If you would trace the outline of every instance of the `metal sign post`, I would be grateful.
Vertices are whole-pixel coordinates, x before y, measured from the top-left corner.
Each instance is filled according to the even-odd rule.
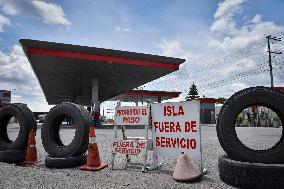
[[[202,176],[203,175],[204,175],[208,173],[208,169],[204,169],[203,166],[203,153],[202,142],[201,137],[202,139],[202,131],[201,122],[199,127],[200,141],[200,164],[199,168]],[[200,115],[200,109],[199,107],[198,112]]]
[[[148,125],[145,125],[145,138],[147,142],[146,143],[146,149],[143,153],[143,163],[142,172],[145,172],[146,170],[147,158],[147,154],[148,140]]]
[[[159,168],[162,167],[162,163],[158,163],[158,156],[153,153],[152,158],[152,165],[148,167],[147,168],[148,171],[154,170]],[[151,137],[153,135],[152,130],[152,121],[151,106],[151,100],[148,100],[148,104],[150,111],[150,116],[149,120],[148,129],[150,129],[151,133]],[[148,147],[147,149],[153,151],[153,138],[152,138],[150,139],[149,140],[147,148]],[[150,144],[150,148],[149,146]]]

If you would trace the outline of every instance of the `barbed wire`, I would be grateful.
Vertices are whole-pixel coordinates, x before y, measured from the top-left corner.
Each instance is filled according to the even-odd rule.
[[[162,78],[146,84],[150,89],[161,90],[179,91],[185,93],[188,91],[193,82],[195,82],[198,88],[198,90],[203,91],[210,89],[222,87],[233,83],[248,80],[255,78],[255,80],[259,79],[260,83],[262,78],[266,76],[269,71],[267,48],[267,42],[265,36],[261,39],[252,41],[242,48],[235,50],[224,56],[219,58],[214,58],[215,55],[205,56],[194,62],[187,63],[177,71]],[[273,70],[275,71],[274,75],[280,76],[283,74],[284,64],[284,57],[283,54],[273,58]],[[284,42],[282,41],[279,43],[273,43],[271,47],[272,48],[278,51],[284,51]],[[284,36],[284,32],[280,32],[273,34],[273,36],[282,37]]]

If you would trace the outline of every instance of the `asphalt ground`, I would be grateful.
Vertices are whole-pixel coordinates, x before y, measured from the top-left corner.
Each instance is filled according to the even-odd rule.
[[[142,173],[140,165],[129,166],[125,171],[124,167],[126,159],[124,155],[117,155],[115,159],[115,169],[111,170],[107,168],[98,172],[92,172],[82,171],[78,168],[58,169],[49,169],[44,166],[44,157],[47,155],[41,143],[41,137],[40,129],[38,129],[36,138],[39,158],[40,161],[38,165],[27,167],[16,166],[12,164],[0,163],[0,188],[89,188],[234,188],[220,181],[218,169],[218,156],[225,154],[218,141],[215,127],[202,126],[203,163],[204,168],[208,169],[209,172],[203,176],[201,180],[193,183],[181,183],[173,180],[172,176],[176,161],[176,158],[161,157],[159,160],[164,164],[160,170]],[[245,144],[249,144],[254,148],[258,149],[272,145],[276,143],[282,133],[282,128],[237,128],[237,133]],[[110,164],[111,158],[111,143],[113,139],[113,135],[114,131],[110,129],[97,129],[96,131],[101,160]],[[71,141],[74,134],[74,129],[62,129],[61,132],[62,139],[67,143]],[[126,131],[128,136],[144,136],[144,129],[130,129]],[[12,139],[17,133],[17,127],[9,129],[9,135]],[[131,156],[133,162],[137,163],[142,162],[141,156]],[[148,162],[150,164],[152,160],[150,152]],[[120,130],[117,134],[122,138]]]

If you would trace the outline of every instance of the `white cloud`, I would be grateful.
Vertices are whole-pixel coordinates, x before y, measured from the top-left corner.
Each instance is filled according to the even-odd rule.
[[[180,41],[176,40],[168,40],[164,39],[158,44],[155,45],[162,50],[162,54],[160,55],[165,56],[174,57],[186,59],[187,62],[192,62],[197,59],[201,57],[203,55],[199,54],[195,53],[195,54],[188,51],[183,48],[183,44]]]
[[[70,27],[71,23],[67,18],[61,6],[55,3],[49,3],[42,0],[4,0],[0,1],[0,6],[4,13],[8,14],[9,15],[14,15],[29,16],[36,17],[42,19],[44,23],[51,24],[55,24],[62,25],[66,27]]]
[[[219,3],[218,9],[217,10],[214,15],[215,19],[216,19],[227,16],[231,16],[237,11],[241,9],[241,4],[245,1],[243,0],[225,0],[223,3]]]
[[[128,27],[124,27],[116,26],[115,29],[115,31],[120,32],[120,31],[129,33],[130,32],[132,31],[132,28]]]
[[[235,14],[240,12],[242,10],[242,6],[241,5],[243,4],[244,0],[226,0],[222,3],[219,3],[218,9],[217,10],[214,15],[215,20],[210,28],[211,32],[218,32],[223,33],[228,32],[233,33],[235,28],[236,23],[235,22],[232,18]]]
[[[164,38],[160,44],[157,44],[157,47],[161,48],[162,52],[162,55],[167,56],[185,56],[185,53],[181,46],[181,42],[176,40],[166,40]]]
[[[212,24],[210,30],[213,34],[217,33],[218,34],[223,34],[223,40],[211,38],[207,46],[212,49],[218,49],[226,52],[230,52],[232,50],[238,49],[243,47],[251,42],[251,41],[265,39],[265,35],[273,34],[283,32],[284,28],[283,26],[279,26],[272,22],[262,20],[262,16],[260,14],[256,14],[253,18],[248,21],[244,23],[239,23],[239,26],[237,26],[236,21],[237,17],[242,11],[242,7],[245,1],[243,0],[225,0],[224,2],[220,3],[214,15],[215,20]],[[246,19],[249,18],[245,15]]]
[[[169,40],[163,39],[160,43],[155,45],[162,51],[161,55],[171,57],[182,58],[186,60],[186,62],[180,66],[179,70],[151,82],[145,85],[145,89],[155,90],[159,90],[178,91],[187,93],[187,91],[194,80],[191,76],[192,76],[192,72],[196,66],[196,64],[197,60],[201,58],[203,55],[198,53],[193,53],[185,49],[180,41],[176,40]],[[179,98],[173,99],[173,101],[183,100],[186,94],[182,94]]]
[[[42,17],[44,22],[47,23],[54,24],[58,24],[63,25],[69,27],[71,26],[71,22],[67,19],[63,11],[62,7],[54,3],[47,3],[43,1],[32,1],[31,4],[38,10],[38,14]]]
[[[256,15],[255,15],[253,19],[252,18],[252,22],[255,24],[258,24],[262,22],[262,16],[258,14]]]
[[[13,4],[12,4],[7,3],[3,4],[2,10],[7,14],[12,15],[17,15],[18,13],[17,9],[13,6]]]
[[[28,107],[34,112],[49,112],[49,110],[54,106],[52,105],[48,105],[44,99],[42,98],[38,98],[30,99],[20,95],[12,95],[12,103],[22,103],[27,104]],[[12,91],[12,93],[15,92],[17,92],[17,89],[16,91]]]
[[[269,86],[269,77],[266,53],[267,48],[266,39],[266,34],[279,34],[283,35],[284,27],[269,21],[263,21],[262,17],[259,13],[250,19],[245,15],[241,15],[247,19],[240,21],[238,16],[242,13],[244,1],[240,0],[233,1],[227,0],[220,4],[214,15],[215,20],[212,24],[210,29],[212,36],[208,43],[209,48],[205,55],[190,52],[182,47],[182,42],[175,40],[163,40],[158,46],[162,51],[162,55],[184,58],[188,61],[178,71],[163,78],[148,84],[148,87],[163,90],[173,90],[182,91],[181,99],[186,96],[187,91],[194,80],[197,85],[200,96],[205,95],[211,97],[218,97],[222,96],[229,97],[235,92],[244,88],[262,85]],[[275,81],[279,84],[284,78],[275,74]],[[243,51],[239,51],[249,44],[252,44]],[[279,69],[278,74],[283,70]]]
[[[22,49],[19,45],[14,45],[11,49],[9,53],[4,53],[0,51],[0,89],[8,90],[12,90],[12,102],[26,103],[33,111],[48,111],[51,106],[48,106],[45,100],[43,93],[37,80],[27,59]]]
[[[209,77],[211,76],[211,81],[206,83],[208,83],[224,79],[228,83],[220,87],[221,86],[206,89],[206,93],[214,96],[214,92],[225,96],[229,96],[235,92],[246,87],[264,85],[269,86],[269,75],[267,72],[268,68],[267,64],[266,49],[267,51],[266,35],[283,35],[284,30],[284,26],[278,25],[270,21],[263,21],[262,15],[256,14],[253,18],[249,19],[246,15],[242,15],[245,19],[237,24],[236,25],[238,17],[242,12],[242,7],[245,1],[241,0],[231,1],[227,0],[220,4],[214,15],[215,20],[212,24],[210,30],[213,35],[209,41],[208,46],[211,51],[218,51],[219,56],[222,57],[221,54],[226,54],[228,55],[227,59],[220,59],[214,62],[208,71]],[[256,69],[250,73],[249,73],[247,78],[238,77],[245,80],[234,80],[231,78],[235,75],[241,74],[245,75],[246,71]],[[275,77],[277,81],[281,80],[279,75]],[[247,45],[249,46],[243,51],[239,51]],[[218,34],[216,39],[214,34]],[[228,64],[223,62],[228,61]],[[207,78],[205,78],[205,84]]]
[[[7,18],[1,15],[0,16],[0,32],[3,32],[4,30],[4,26],[10,26],[11,24],[10,20]]]
[[[283,26],[279,26],[272,22],[266,22],[262,21],[261,16],[262,15],[257,15],[246,25],[241,26],[240,29],[234,28],[235,32],[236,32],[235,35],[225,36],[223,40],[222,41],[212,38],[209,42],[208,46],[212,48],[213,49],[218,48],[223,50],[226,51],[234,50],[242,47],[246,45],[251,41],[265,39],[265,36],[269,34],[275,34],[279,33],[279,34],[284,31],[284,27]]]

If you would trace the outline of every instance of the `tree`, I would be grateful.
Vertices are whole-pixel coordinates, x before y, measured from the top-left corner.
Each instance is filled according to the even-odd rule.
[[[227,99],[228,98],[221,97],[219,98],[218,99],[217,105],[218,104],[224,104]]]
[[[195,84],[193,83],[190,88],[188,95],[187,94],[186,100],[194,99],[199,97],[197,88]]]

